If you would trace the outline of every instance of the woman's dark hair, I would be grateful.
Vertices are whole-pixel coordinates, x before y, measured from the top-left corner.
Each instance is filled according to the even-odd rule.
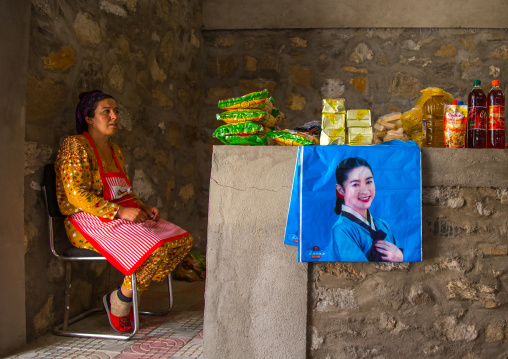
[[[76,128],[78,135],[88,130],[88,125],[86,121],[86,116],[93,117],[98,102],[105,99],[109,98],[114,99],[114,97],[99,90],[95,90],[93,91],[80,93],[79,98],[80,100],[77,106],[76,111]]]
[[[367,167],[372,173],[372,168],[365,159],[358,157],[353,157],[351,158],[347,158],[340,162],[336,169],[336,180],[339,185],[344,189],[344,182],[346,181],[350,171],[355,168],[360,167]],[[342,208],[342,204],[344,204],[344,200],[341,196],[337,195],[336,206],[334,210],[337,215],[340,215]]]

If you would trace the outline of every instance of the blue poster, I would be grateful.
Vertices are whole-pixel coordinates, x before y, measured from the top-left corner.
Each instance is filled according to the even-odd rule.
[[[368,146],[335,145],[325,146],[299,146],[291,198],[288,213],[284,243],[298,246],[298,261],[303,262],[417,262],[422,260],[421,240],[422,236],[421,193],[421,154],[419,146],[412,141],[406,142],[395,140],[380,145]]]

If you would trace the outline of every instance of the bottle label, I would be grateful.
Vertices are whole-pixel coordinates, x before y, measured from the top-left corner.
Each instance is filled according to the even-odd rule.
[[[471,129],[481,129],[486,130],[487,109],[486,107],[480,106],[471,106],[468,110],[468,128]]]
[[[489,109],[488,128],[489,130],[494,129],[505,129],[504,106],[490,106]]]

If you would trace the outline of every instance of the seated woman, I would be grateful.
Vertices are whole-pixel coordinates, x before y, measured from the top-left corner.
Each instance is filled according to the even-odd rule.
[[[137,283],[137,289],[140,293],[148,288],[151,281],[162,282],[191,249],[193,238],[188,232],[169,222],[160,219],[160,211],[155,207],[147,207],[135,194],[126,172],[123,151],[109,139],[118,132],[120,118],[118,104],[112,96],[96,90],[79,94],[80,100],[76,110],[76,127],[78,135],[70,136],[65,139],[59,150],[55,167],[57,178],[56,182],[58,204],[62,213],[68,216],[65,221],[66,232],[72,244],[77,247],[94,250],[100,253],[126,276],[120,288],[104,296],[103,301],[111,326],[120,333],[132,330],[131,316],[132,292],[130,276],[135,270]]]

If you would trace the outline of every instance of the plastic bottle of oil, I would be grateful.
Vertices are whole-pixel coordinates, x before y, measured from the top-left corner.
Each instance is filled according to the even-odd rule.
[[[432,95],[424,104],[423,107],[423,116],[425,135],[422,144],[425,147],[444,147],[444,105],[453,103],[445,98],[443,90],[435,88]]]

